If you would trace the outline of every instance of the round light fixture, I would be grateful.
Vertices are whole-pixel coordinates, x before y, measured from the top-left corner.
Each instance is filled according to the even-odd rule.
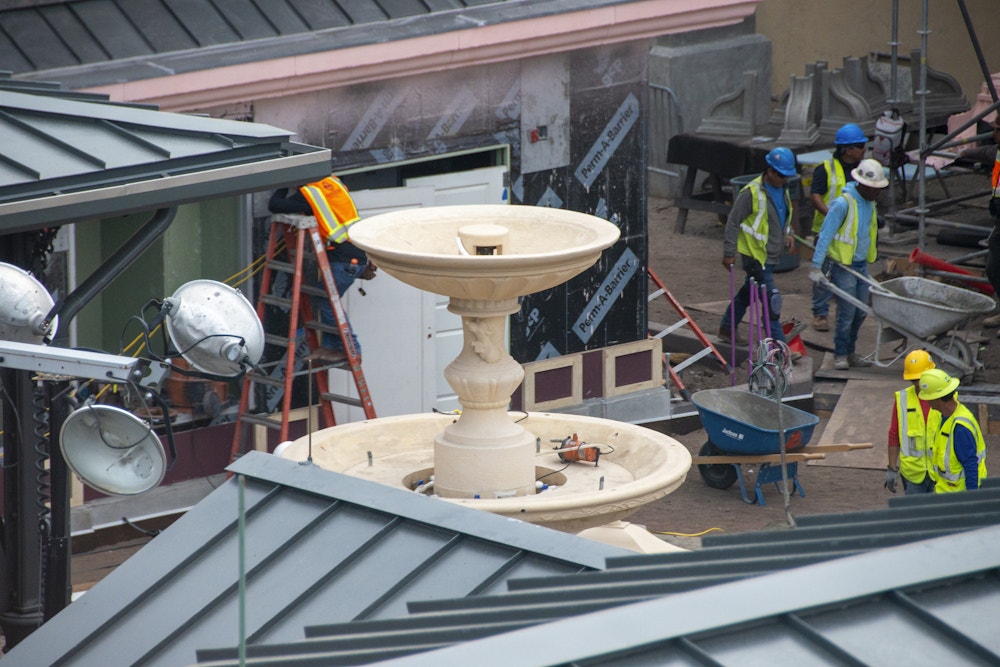
[[[223,283],[210,280],[195,280],[181,286],[164,304],[171,307],[167,315],[166,324],[169,337],[184,358],[197,370],[218,376],[235,376],[242,372],[247,364],[256,364],[263,354],[264,342],[263,327],[254,308],[239,291]]]
[[[67,465],[89,486],[105,494],[127,496],[145,493],[159,485],[166,473],[166,457],[161,443],[148,424],[131,413],[115,406],[95,404],[78,409],[67,417],[60,432],[60,446]]]
[[[44,286],[27,271],[19,267],[5,263],[0,263],[0,340],[28,343],[41,343],[57,330],[58,318],[54,318],[47,328],[42,326],[43,321],[54,305],[54,301]]]

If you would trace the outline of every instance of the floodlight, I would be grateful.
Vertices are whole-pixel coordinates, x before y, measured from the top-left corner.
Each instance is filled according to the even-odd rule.
[[[47,327],[43,326],[45,318],[54,305],[54,301],[44,286],[27,271],[19,267],[5,263],[0,263],[0,340],[34,343],[39,343],[48,338],[58,329],[58,318],[54,318]]]
[[[167,311],[166,325],[169,337],[182,356],[197,370],[218,376],[234,376],[244,371],[246,365],[255,365],[262,357],[264,345],[264,330],[255,309],[239,291],[220,282],[209,280],[195,280],[181,286],[171,297],[164,300],[164,307]]]
[[[159,485],[166,472],[166,456],[160,441],[147,423],[126,410],[110,405],[92,404],[76,410],[64,421],[60,434],[60,446],[66,463],[81,479],[84,483],[105,494],[123,496],[138,495],[149,491]]]

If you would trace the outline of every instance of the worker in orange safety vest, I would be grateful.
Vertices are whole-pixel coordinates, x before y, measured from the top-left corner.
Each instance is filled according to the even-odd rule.
[[[338,293],[341,297],[356,279],[370,279],[374,277],[375,266],[369,262],[365,252],[350,242],[349,227],[360,219],[355,205],[346,187],[336,176],[332,175],[316,182],[307,184],[290,193],[288,188],[277,189],[271,196],[268,207],[270,212],[314,216],[321,234],[327,245],[327,256]],[[336,363],[345,361],[347,356],[339,335],[323,333],[320,348],[312,354],[318,360]],[[329,299],[313,296],[313,306],[323,324],[337,326]],[[360,355],[361,348],[352,330],[355,348]]]

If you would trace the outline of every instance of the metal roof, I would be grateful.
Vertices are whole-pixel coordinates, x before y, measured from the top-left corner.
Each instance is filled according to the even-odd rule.
[[[626,554],[624,550],[544,528],[252,451],[228,468],[245,477],[245,528],[247,637],[250,644],[288,642],[302,637],[302,628],[319,623],[402,617],[410,600],[495,594],[505,589],[509,579],[574,573],[602,567],[607,558]],[[227,481],[87,593],[4,655],[4,666],[53,664],[68,665],[187,665],[195,663],[197,647],[235,644],[238,639],[239,578],[238,565],[238,477]]]
[[[873,552],[584,615],[380,663],[403,667],[423,665],[517,665],[524,667],[547,665],[673,665],[738,664],[742,666],[785,664],[803,666],[905,664],[992,665],[1000,663],[1000,635],[996,631],[996,614],[1000,607],[1000,525]],[[248,660],[246,665],[276,664]],[[318,663],[285,661],[283,665]],[[322,664],[352,664],[329,661]]]
[[[636,0],[348,0],[217,0],[197,3],[190,0],[131,0],[122,3],[103,0],[43,0],[30,3],[15,3],[0,11],[0,63],[20,76],[31,78],[33,72],[44,72],[44,78],[56,78],[79,89],[120,81],[130,81],[215,67],[379,43],[585,9],[627,4]]]
[[[305,182],[330,174],[330,150],[291,142],[291,132],[263,124],[163,112],[147,107],[108,103],[103,96],[64,92],[53,85],[18,83],[0,75],[0,223],[0,235],[72,222],[156,209],[209,198],[269,189],[282,184]]]
[[[721,535],[705,541],[703,550],[610,558],[605,571],[520,578],[508,582],[508,593],[472,598],[416,601],[409,604],[410,616],[398,619],[316,625],[305,628],[306,640],[247,648],[254,665],[268,665],[280,658],[290,665],[308,665],[319,659],[330,665],[364,664],[440,648],[533,626],[594,613],[616,628],[618,610],[659,598],[670,599],[719,584],[731,585],[759,575],[771,575],[804,566],[818,567],[825,562],[936,538],[953,539],[957,534],[997,523],[1000,509],[1000,480],[990,480],[976,493],[938,495],[894,499],[886,510],[802,517],[797,529]],[[209,664],[231,665],[237,649],[210,649],[199,650],[199,658]],[[876,588],[885,580],[881,571],[860,567],[851,576],[869,581]],[[733,606],[754,607],[756,593],[734,597]],[[507,654],[484,651],[467,664],[490,664],[487,656]],[[823,591],[818,589],[809,607],[824,606]],[[920,573],[926,582],[940,574],[936,568]],[[780,578],[773,585],[778,591],[788,586]],[[505,664],[535,664],[515,659]],[[847,618],[861,609],[855,606]],[[630,664],[611,660],[607,664]],[[437,664],[455,664],[448,659]]]

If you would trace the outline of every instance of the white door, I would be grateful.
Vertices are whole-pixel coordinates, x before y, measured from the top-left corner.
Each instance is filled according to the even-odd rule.
[[[462,334],[460,318],[447,311],[447,298],[410,287],[379,270],[374,280],[355,282],[344,299],[344,306],[361,345],[364,373],[378,417],[426,412],[435,409],[448,411],[460,408],[454,393],[444,378],[443,370],[461,352]],[[394,210],[429,206],[495,203],[507,203],[504,185],[505,167],[492,167],[476,170],[409,179],[404,187],[353,191],[352,196],[362,218]],[[356,396],[350,372],[338,370],[331,373],[331,391]],[[338,424],[365,419],[361,409],[337,405],[335,411]]]

